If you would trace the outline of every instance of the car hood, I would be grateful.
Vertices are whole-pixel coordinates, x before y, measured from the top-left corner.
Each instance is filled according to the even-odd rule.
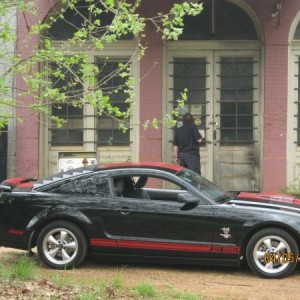
[[[281,206],[294,207],[300,209],[300,199],[298,199],[294,196],[282,194],[270,193],[258,193],[240,192],[235,198],[236,202],[239,203],[248,203],[249,206],[251,204],[259,206],[268,204],[268,206],[276,205],[277,206]]]

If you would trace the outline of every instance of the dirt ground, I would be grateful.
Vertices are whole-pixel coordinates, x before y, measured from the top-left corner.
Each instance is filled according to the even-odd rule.
[[[291,300],[300,299],[300,265],[288,278],[272,280],[260,278],[254,275],[247,267],[235,268],[176,266],[145,264],[128,264],[110,263],[104,262],[97,257],[91,257],[87,258],[83,264],[76,270],[64,271],[57,271],[42,267],[41,272],[49,278],[54,277],[57,272],[63,272],[64,276],[74,279],[74,283],[78,279],[89,281],[103,280],[109,282],[117,276],[121,278],[125,286],[134,286],[142,282],[152,283],[158,289],[164,289],[171,288],[177,291],[184,291],[205,296],[205,299],[230,299],[234,300],[245,299],[257,300],[262,299],[267,300],[271,299],[280,300],[280,299]],[[13,294],[4,294],[4,291],[9,290],[8,286],[2,286],[0,281],[0,299],[28,299],[24,296],[23,298],[14,298]],[[14,249],[0,248],[0,258],[2,262],[4,257],[16,251]],[[58,293],[53,299],[64,299],[68,295],[65,290],[60,298]],[[111,299],[121,299],[116,296]],[[124,295],[122,299],[128,299]]]

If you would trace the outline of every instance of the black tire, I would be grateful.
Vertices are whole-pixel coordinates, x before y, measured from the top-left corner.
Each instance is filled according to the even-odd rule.
[[[247,246],[246,253],[247,262],[253,272],[263,277],[270,278],[280,278],[285,277],[293,271],[297,263],[298,246],[293,237],[285,231],[277,228],[268,228],[260,231],[253,235]]]
[[[87,252],[87,242],[85,236],[80,228],[76,225],[70,222],[64,221],[56,221],[45,226],[41,231],[38,237],[37,241],[37,245],[38,253],[40,257],[44,263],[52,268],[57,269],[69,269],[77,266],[83,261],[86,256]]]

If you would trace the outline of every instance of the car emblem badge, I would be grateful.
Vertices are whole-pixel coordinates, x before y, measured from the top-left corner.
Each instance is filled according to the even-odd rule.
[[[229,227],[223,227],[220,229],[224,232],[220,234],[222,236],[227,239],[231,237],[230,233],[229,235],[230,229]]]

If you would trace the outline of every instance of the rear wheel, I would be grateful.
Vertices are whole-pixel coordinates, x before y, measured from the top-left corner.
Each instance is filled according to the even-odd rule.
[[[298,247],[293,237],[285,231],[277,228],[269,228],[260,231],[253,235],[247,246],[246,253],[247,261],[253,272],[267,278],[279,278],[287,276],[293,271],[296,266],[297,262]]]
[[[42,229],[38,237],[37,243],[37,247],[39,255],[43,262],[49,266],[56,269],[66,269],[71,268],[77,266],[82,262],[86,255],[87,251],[87,244],[86,239],[82,231],[79,227],[72,223],[65,221],[58,221],[49,224]]]

